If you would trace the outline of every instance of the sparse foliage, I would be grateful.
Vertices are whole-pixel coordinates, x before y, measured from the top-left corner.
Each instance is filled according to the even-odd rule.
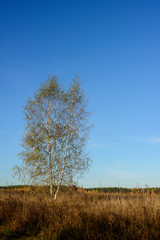
[[[15,166],[15,174],[18,174],[20,177],[29,176],[33,183],[46,183],[50,185],[50,195],[53,200],[53,185],[57,187],[54,198],[56,200],[59,189],[61,184],[64,183],[72,182],[75,175],[84,173],[88,169],[89,163],[89,159],[85,149],[88,137],[88,133],[90,128],[89,121],[89,114],[86,108],[88,103],[81,87],[81,83],[76,76],[67,90],[63,89],[54,75],[42,85],[34,95],[33,99],[29,98],[26,102],[24,109],[25,121],[25,130],[22,142],[22,150],[18,157],[22,160],[22,166]]]

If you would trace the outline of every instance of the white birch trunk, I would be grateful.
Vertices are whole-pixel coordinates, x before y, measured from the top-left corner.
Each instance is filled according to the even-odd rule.
[[[65,151],[64,161],[63,162],[63,166],[62,168],[60,180],[58,184],[57,189],[54,196],[54,201],[58,200],[57,199],[57,195],[59,191],[60,187],[61,186],[64,175],[65,166],[67,158],[67,151],[69,146],[71,134],[72,129],[72,125],[73,119],[72,120],[73,116],[73,105],[72,107],[70,115],[69,113],[69,118],[71,118],[70,123],[70,130],[67,143]]]

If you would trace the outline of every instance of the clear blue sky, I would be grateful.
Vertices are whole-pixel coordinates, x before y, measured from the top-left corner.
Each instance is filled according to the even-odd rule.
[[[0,7],[0,185],[17,184],[18,180],[12,177],[11,169],[18,161],[17,154],[20,150],[20,141],[22,136],[24,123],[22,111],[26,98],[31,96],[39,86],[41,82],[46,80],[49,74],[56,74],[60,81],[64,83],[70,82],[76,72],[77,73],[90,100],[89,109],[93,111],[91,121],[95,126],[91,132],[88,147],[92,160],[92,164],[89,173],[79,180],[79,185],[85,187],[115,186],[134,187],[138,185],[143,188],[145,184],[152,186],[160,186],[160,26],[160,2],[143,0],[105,0],[58,1],[0,0]]]

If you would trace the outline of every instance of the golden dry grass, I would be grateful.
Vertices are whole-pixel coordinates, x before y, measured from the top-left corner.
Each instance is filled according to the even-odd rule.
[[[111,240],[160,240],[160,195],[150,194],[152,195],[142,194],[133,194],[129,193],[125,194],[106,194],[94,192],[88,192],[81,190],[69,190],[64,192],[60,192],[57,202],[50,203],[48,194],[43,190],[37,191],[36,193],[32,191],[15,191],[0,190],[0,239],[6,240],[9,239],[52,239],[61,240],[59,239],[92,240],[102,239]]]

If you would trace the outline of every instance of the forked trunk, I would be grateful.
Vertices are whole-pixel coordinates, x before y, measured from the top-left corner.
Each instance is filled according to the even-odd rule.
[[[66,157],[65,156],[63,166],[61,174],[61,177],[57,187],[57,189],[54,196],[54,201],[58,200],[57,199],[57,195],[59,191],[59,189],[61,185],[63,179],[65,166],[66,161]]]

